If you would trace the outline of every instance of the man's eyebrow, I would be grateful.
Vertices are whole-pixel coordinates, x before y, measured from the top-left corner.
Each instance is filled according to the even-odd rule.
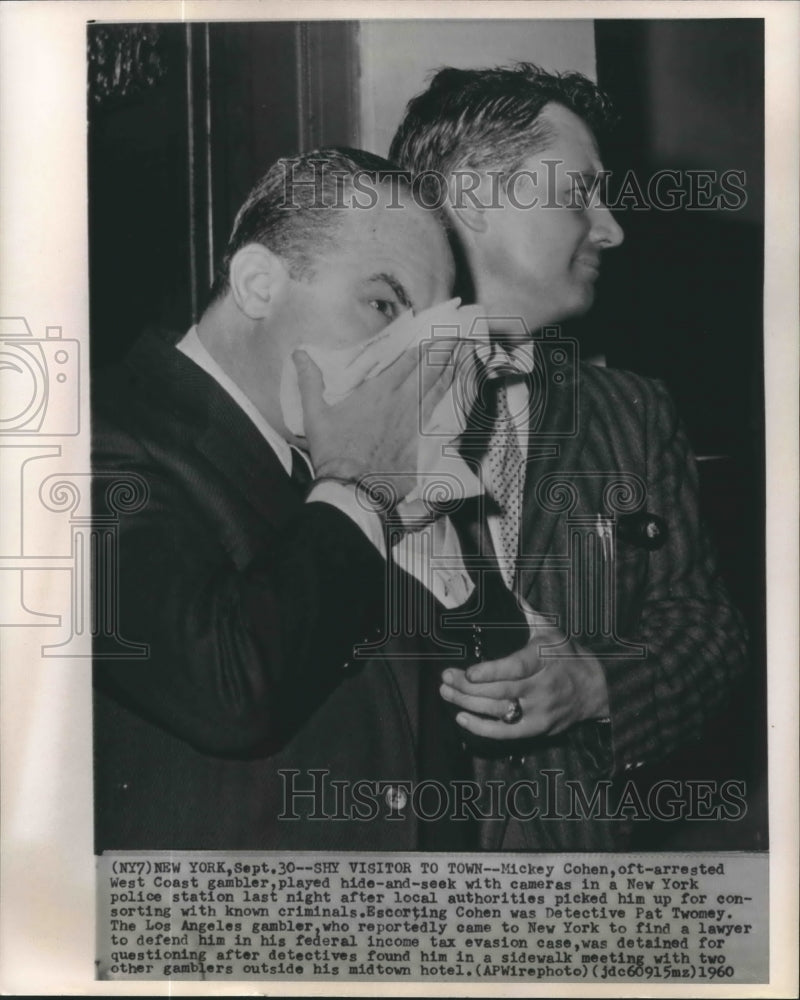
[[[598,169],[590,168],[589,169],[568,171],[568,175],[573,179],[578,178],[585,182],[593,183],[599,179],[602,179],[610,172],[603,168]]]
[[[604,168],[568,171],[573,191],[577,186],[583,193],[587,193],[594,197],[596,193],[604,200],[607,196],[607,185],[612,172]]]
[[[414,311],[414,306],[409,295],[402,283],[391,274],[385,272],[382,272],[371,275],[367,281],[383,281],[392,289],[400,302],[405,308]]]

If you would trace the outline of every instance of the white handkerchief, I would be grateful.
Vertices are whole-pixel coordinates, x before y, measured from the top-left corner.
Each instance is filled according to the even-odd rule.
[[[414,315],[405,313],[374,337],[358,345],[341,348],[329,348],[318,345],[300,345],[321,371],[324,387],[323,398],[330,406],[341,401],[366,380],[378,375],[414,345],[440,336],[475,340],[476,346],[488,344],[488,329],[480,306],[460,307],[460,299],[456,298]],[[428,497],[438,500],[451,494],[453,498],[478,495],[482,490],[480,481],[455,451],[454,441],[465,428],[464,395],[457,380],[434,409],[422,428],[419,441],[417,487],[405,498],[408,503]],[[284,420],[289,430],[300,437],[304,434],[303,413],[295,365],[291,357],[286,361],[282,375],[280,397]]]

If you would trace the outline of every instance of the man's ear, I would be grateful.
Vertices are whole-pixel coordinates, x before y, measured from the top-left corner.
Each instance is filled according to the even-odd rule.
[[[486,209],[490,204],[491,188],[487,177],[468,171],[453,175],[448,178],[448,196],[446,211],[461,235],[468,243],[474,235],[478,235],[486,231],[488,224]]]
[[[237,306],[250,320],[263,320],[270,310],[276,294],[288,279],[288,272],[281,258],[260,243],[252,243],[244,246],[235,253],[230,264],[230,287],[233,298]]]

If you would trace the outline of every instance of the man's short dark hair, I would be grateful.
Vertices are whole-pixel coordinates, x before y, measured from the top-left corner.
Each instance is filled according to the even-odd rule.
[[[438,172],[446,177],[461,169],[498,170],[511,175],[529,156],[546,148],[552,137],[552,127],[540,114],[547,104],[557,103],[578,115],[599,138],[613,125],[614,116],[608,97],[588,78],[577,72],[549,73],[530,63],[519,63],[511,67],[471,70],[444,68],[436,73],[427,90],[412,99],[391,144],[390,158],[416,175],[425,172]]]
[[[210,294],[211,301],[223,296],[229,287],[230,264],[233,257],[243,246],[259,242],[284,259],[293,278],[304,279],[312,276],[315,260],[335,246],[338,228],[351,204],[356,179],[366,188],[374,189],[381,184],[408,185],[408,175],[384,158],[361,150],[330,147],[278,160],[254,187],[239,210]]]

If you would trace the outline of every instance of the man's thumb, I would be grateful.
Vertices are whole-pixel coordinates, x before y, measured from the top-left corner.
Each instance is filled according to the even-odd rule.
[[[298,349],[291,356],[298,374],[298,385],[304,410],[307,412],[319,409],[324,389],[322,374],[319,368],[305,351]]]

